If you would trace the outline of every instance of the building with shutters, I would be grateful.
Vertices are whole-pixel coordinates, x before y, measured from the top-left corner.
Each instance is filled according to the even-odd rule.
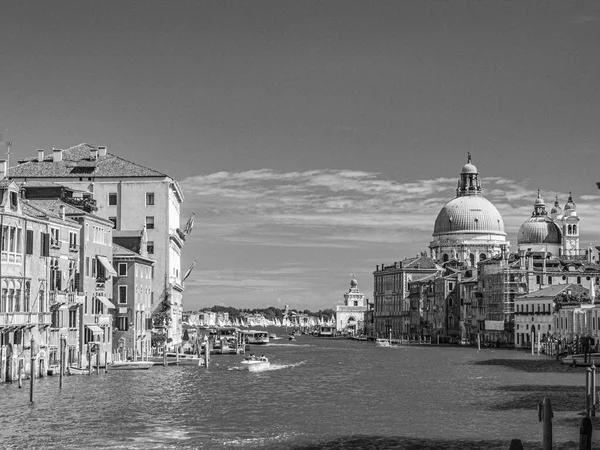
[[[54,182],[70,187],[75,191],[84,192],[95,204],[97,216],[108,220],[117,232],[139,232],[146,229],[148,256],[155,260],[152,284],[152,310],[168,318],[168,325],[163,328],[166,334],[167,346],[172,347],[180,344],[182,335],[182,313],[183,287],[180,264],[185,234],[180,228],[180,206],[184,198],[178,183],[167,175],[108,152],[106,146],[95,146],[88,144],[81,144],[67,149],[55,149],[48,155],[41,149],[36,157],[22,159],[17,166],[10,168],[10,178],[20,183],[30,183],[35,181]]]

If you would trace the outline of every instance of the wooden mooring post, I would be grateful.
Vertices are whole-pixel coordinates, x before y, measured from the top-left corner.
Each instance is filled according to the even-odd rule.
[[[65,349],[65,345],[66,337],[63,335],[61,335],[60,340],[60,347],[59,354],[60,362],[59,360],[60,365],[59,372],[59,389],[62,389],[63,383],[63,378],[65,370],[65,363],[64,359]]]
[[[36,369],[36,354],[34,349],[35,345],[35,341],[32,335],[30,343],[30,402],[33,403],[34,401],[34,381]]]
[[[543,402],[540,402],[538,406],[539,420],[541,422],[543,422],[543,434],[542,445],[543,450],[552,450],[552,444],[553,440],[552,431],[552,422],[553,414],[551,404],[551,400],[548,398],[544,398]]]
[[[524,450],[524,448],[521,440],[519,439],[512,439],[509,448],[509,450]]]

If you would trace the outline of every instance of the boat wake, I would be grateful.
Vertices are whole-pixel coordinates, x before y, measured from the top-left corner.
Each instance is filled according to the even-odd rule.
[[[292,368],[300,366],[306,363],[308,361],[299,361],[301,362],[290,364],[281,364],[271,363],[269,367],[267,367],[254,371],[257,372],[265,372],[279,370]],[[248,369],[238,366],[228,368],[228,371],[244,371]]]
[[[273,346],[282,347],[314,347],[314,345],[308,344],[278,344],[268,343],[270,344],[266,344],[266,346],[275,347]]]

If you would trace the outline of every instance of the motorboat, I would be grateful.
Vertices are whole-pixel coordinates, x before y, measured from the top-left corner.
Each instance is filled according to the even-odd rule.
[[[116,370],[146,370],[153,366],[155,362],[149,361],[115,361],[107,365],[109,371]]]
[[[269,333],[266,331],[249,330],[243,332],[245,336],[247,343],[251,345],[261,345],[268,344],[270,339]]]
[[[89,373],[89,369],[87,368],[78,367],[74,366],[68,366],[67,369],[67,373],[70,375],[88,375]]]
[[[292,341],[296,340],[295,336],[291,334],[288,336],[288,340]]]
[[[378,338],[377,340],[376,338],[376,346],[379,347],[391,347],[391,344],[389,340],[387,339],[382,338]]]
[[[592,362],[597,366],[600,366],[600,353],[591,353],[587,355],[587,362],[584,354],[574,354],[568,355],[562,358],[562,364],[565,364],[575,366],[591,366]]]
[[[259,371],[264,370],[270,367],[269,359],[263,356],[259,357],[250,356],[252,357],[245,358],[241,363],[245,369],[251,372],[255,372]]]
[[[282,338],[277,336],[276,334],[272,333],[270,334],[269,335],[269,339],[272,340],[281,340]]]

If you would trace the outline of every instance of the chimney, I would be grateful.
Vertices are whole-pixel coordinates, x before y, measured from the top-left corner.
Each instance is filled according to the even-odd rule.
[[[65,209],[66,209],[65,205],[60,205],[60,212],[61,220],[65,221]]]
[[[98,156],[102,157],[107,155],[107,146],[98,146]]]
[[[5,160],[0,160],[0,179],[5,179],[7,174],[7,161]]]
[[[38,149],[38,159],[37,157],[38,162],[42,162],[44,159],[44,149]]]
[[[90,159],[92,160],[96,160],[98,155],[98,149],[94,148],[91,148],[90,151]]]
[[[62,150],[53,148],[53,162],[58,162],[62,161]]]

